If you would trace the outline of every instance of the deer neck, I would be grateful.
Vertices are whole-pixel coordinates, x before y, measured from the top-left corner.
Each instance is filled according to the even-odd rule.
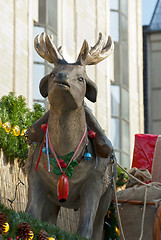
[[[86,123],[85,118],[85,113],[84,108],[82,105],[81,107],[71,111],[64,111],[62,112],[57,110],[53,108],[50,109],[50,112],[48,124],[49,133],[52,145],[57,154],[61,155],[62,156],[70,152],[75,150],[79,143],[85,131],[85,127]],[[80,147],[80,151],[83,147],[87,140],[87,136],[86,135]]]

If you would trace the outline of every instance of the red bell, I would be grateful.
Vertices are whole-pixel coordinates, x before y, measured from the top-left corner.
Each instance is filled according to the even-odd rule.
[[[92,139],[95,138],[96,134],[97,133],[91,130],[89,130],[88,133],[88,137]]]
[[[41,126],[41,130],[45,132],[47,127],[47,124],[42,124]]]
[[[59,165],[60,163],[60,165],[62,168],[66,168],[67,166],[67,165],[64,161],[63,159],[59,159],[59,163],[59,164],[57,162],[57,166],[59,167]]]
[[[67,199],[69,191],[69,183],[68,179],[64,173],[59,179],[57,186],[58,196],[58,198],[60,202],[65,202]]]

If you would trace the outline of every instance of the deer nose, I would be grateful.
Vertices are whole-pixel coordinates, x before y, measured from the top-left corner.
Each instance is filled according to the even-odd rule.
[[[68,74],[63,72],[59,72],[59,75],[58,75],[60,79],[67,79],[68,78]]]

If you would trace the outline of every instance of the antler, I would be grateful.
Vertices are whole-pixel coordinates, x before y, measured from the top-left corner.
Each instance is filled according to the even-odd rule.
[[[114,44],[112,39],[109,35],[107,43],[105,40],[102,35],[102,33],[99,33],[99,37],[97,42],[94,47],[91,47],[90,51],[89,48],[87,41],[85,39],[84,41],[81,49],[77,60],[76,63],[78,63],[79,62],[84,64],[85,65],[94,65],[98,63],[106,58],[113,52],[114,48]]]
[[[44,59],[51,63],[54,63],[56,65],[61,61],[65,61],[61,54],[62,52],[62,47],[56,48],[53,42],[53,37],[52,35],[48,35],[45,33],[41,33],[41,35],[37,35],[34,40],[34,45],[35,49],[40,56]]]

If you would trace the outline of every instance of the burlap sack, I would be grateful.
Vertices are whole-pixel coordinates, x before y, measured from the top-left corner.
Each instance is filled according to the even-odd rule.
[[[139,239],[141,232],[141,226],[143,210],[143,205],[133,205],[127,203],[119,205],[120,214],[124,232],[126,240],[139,240]],[[144,231],[142,240],[153,240],[152,234],[153,230],[153,225],[156,207],[155,205],[147,205],[146,208],[144,224]],[[144,198],[146,186],[142,185],[143,186],[135,185],[134,187],[126,189],[117,193],[118,199],[133,200],[137,200],[144,201]],[[161,186],[153,185],[153,183],[150,183],[147,192],[147,202],[153,202],[161,200]],[[120,235],[120,240],[124,239]]]
[[[133,176],[143,182],[147,182],[148,183],[152,180],[152,176],[148,170],[149,169],[138,169],[135,167],[131,169],[128,172]],[[134,185],[138,185],[138,181],[135,179],[131,177],[129,177],[129,179],[127,183],[126,188],[133,187]]]

